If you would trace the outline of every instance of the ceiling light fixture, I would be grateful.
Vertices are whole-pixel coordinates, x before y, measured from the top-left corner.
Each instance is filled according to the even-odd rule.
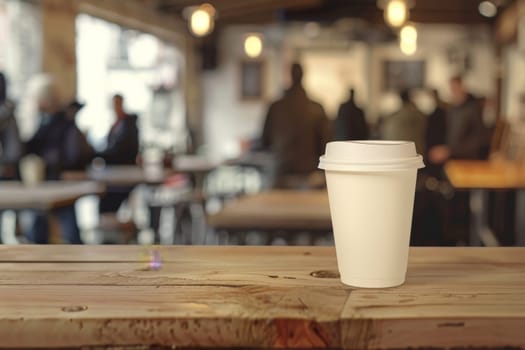
[[[414,54],[417,50],[417,42],[413,42],[407,41],[409,42],[404,41],[400,41],[400,49],[404,55],[410,56]]]
[[[404,25],[400,32],[400,36],[402,41],[407,41],[416,42],[417,40],[417,35],[418,37],[417,31],[414,25],[410,24]]]
[[[412,55],[416,52],[417,48],[417,39],[418,35],[417,30],[415,26],[411,24],[407,24],[401,29],[400,34],[400,48],[402,52],[406,55]]]
[[[263,46],[262,40],[260,35],[255,33],[254,33],[247,35],[244,41],[244,50],[247,56],[251,58],[255,58],[259,57],[262,52]]]
[[[214,27],[215,9],[212,5],[205,3],[195,8],[191,9],[191,13],[189,17],[189,29],[194,35],[198,37],[202,37],[207,35],[213,31]]]
[[[408,7],[406,1],[402,0],[389,0],[386,4],[384,11],[384,17],[387,24],[393,27],[399,27],[403,25],[407,21],[408,17]]]
[[[479,13],[485,17],[491,18],[492,17],[496,16],[497,12],[497,8],[495,4],[491,1],[482,1],[479,5],[478,7]]]

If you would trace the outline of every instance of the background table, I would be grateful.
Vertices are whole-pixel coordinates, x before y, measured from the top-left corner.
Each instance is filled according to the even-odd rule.
[[[216,229],[237,230],[253,230],[257,229],[266,231],[275,230],[311,230],[328,231],[332,230],[327,191],[305,191],[273,190],[266,192],[244,196],[225,204],[224,208],[218,213],[208,217],[208,224]]]
[[[131,187],[143,184],[157,185],[163,183],[167,178],[175,173],[173,170],[163,168],[156,171],[145,171],[142,167],[134,165],[115,165],[98,168],[91,168],[86,171],[66,171],[63,175],[63,179],[68,180],[89,180],[98,182],[110,186],[126,186]]]
[[[158,243],[160,239],[159,231],[161,210],[165,207],[174,207],[177,225],[182,220],[179,207],[184,206],[188,207],[199,199],[204,175],[217,165],[201,157],[191,157],[185,156],[177,158],[176,168],[161,168],[133,165],[112,165],[98,168],[92,167],[86,171],[74,171],[64,172],[63,179],[88,179],[108,186],[108,192],[128,193],[137,186],[145,184],[146,191],[142,198],[148,208],[149,220],[149,226],[154,232],[155,236],[154,240]],[[169,187],[174,188],[178,185],[166,184],[171,180],[177,180],[175,175],[181,173],[194,175],[197,183],[194,189],[199,189],[181,199],[179,195],[175,195],[160,185],[165,184]],[[178,232],[182,230],[177,226]],[[184,182],[181,186],[186,186]]]
[[[67,171],[63,173],[63,179],[68,180],[93,180],[113,186],[134,186],[142,184],[146,184],[155,185],[163,183],[167,178],[177,173],[182,173],[196,176],[199,180],[199,184],[202,184],[202,177],[206,174],[220,166],[221,162],[216,162],[200,156],[177,156],[174,160],[172,168],[150,166],[128,165],[111,165],[99,167],[91,167],[86,171]]]
[[[337,277],[335,252],[333,248],[307,247],[158,247],[164,262],[160,270],[146,269],[141,256],[144,248],[133,246],[0,246],[0,348],[23,347],[135,346],[140,345],[206,347],[326,348],[365,349],[479,347],[524,347],[523,326],[525,322],[525,248],[411,248],[407,281],[402,287],[385,289],[355,289],[342,285]]]
[[[471,245],[478,245],[482,242],[486,245],[496,245],[499,243],[489,228],[487,222],[487,190],[517,190],[516,201],[516,245],[525,246],[525,216],[519,214],[525,211],[525,193],[521,190],[525,189],[525,166],[521,164],[507,161],[487,161],[465,160],[454,160],[446,163],[445,170],[447,176],[453,186],[457,189],[470,191],[471,196],[470,201],[470,208],[473,221],[473,228],[471,232],[470,241]]]
[[[17,210],[26,209],[49,210],[73,204],[79,198],[86,195],[99,195],[103,194],[105,190],[105,186],[92,181],[46,181],[34,186],[27,186],[20,182],[12,181],[2,181],[0,184],[0,210]]]
[[[488,161],[466,160],[453,160],[446,163],[445,168],[446,173],[453,186],[460,189],[512,189],[525,188],[525,166],[518,163],[502,161]]]

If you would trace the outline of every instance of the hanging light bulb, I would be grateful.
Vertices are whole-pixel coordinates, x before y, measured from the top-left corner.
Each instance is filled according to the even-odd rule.
[[[406,55],[412,55],[416,52],[417,48],[417,30],[413,24],[407,24],[401,29],[400,34],[400,48],[402,52]]]
[[[393,27],[399,27],[403,25],[407,21],[408,17],[408,9],[406,1],[402,0],[389,0],[386,5],[384,12],[384,16],[386,23]]]
[[[491,1],[483,1],[479,4],[478,9],[480,14],[486,17],[490,18],[496,16],[496,15],[498,11],[497,6]]]
[[[214,22],[215,10],[213,6],[209,4],[203,4],[192,11],[189,20],[189,27],[192,33],[196,36],[201,37],[205,36],[213,31],[214,26]]]
[[[251,58],[254,58],[259,57],[262,52],[263,44],[260,35],[256,34],[250,34],[245,38],[244,45],[244,50],[247,56]]]
[[[403,54],[410,56],[414,54],[417,50],[417,42],[405,41],[400,41],[400,48]]]
[[[404,25],[400,32],[400,36],[402,41],[409,41],[416,42],[417,40],[417,31],[414,25],[410,24]]]

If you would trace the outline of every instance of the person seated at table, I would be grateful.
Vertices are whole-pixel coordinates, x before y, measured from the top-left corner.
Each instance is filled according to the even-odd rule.
[[[285,92],[283,97],[271,104],[268,110],[264,125],[261,141],[262,148],[271,152],[275,158],[276,174],[276,181],[275,186],[281,188],[309,188],[322,186],[322,177],[317,170],[319,158],[324,152],[325,143],[328,138],[329,123],[322,105],[309,98],[302,84],[303,70],[299,62],[291,65],[291,87]]]
[[[112,126],[107,137],[106,147],[103,151],[95,154],[104,160],[106,165],[135,165],[139,150],[139,132],[137,126],[137,115],[128,113],[124,110],[124,97],[119,94],[115,94],[112,99],[116,120]],[[128,187],[114,187],[112,186],[107,188],[107,193],[101,200],[99,206],[99,213],[116,212],[122,203],[127,199],[132,188]]]
[[[52,78],[48,77],[46,82],[41,88],[37,95],[38,110],[40,118],[40,123],[36,132],[26,144],[26,153],[35,154],[43,159],[46,169],[45,180],[60,180],[61,171],[69,169],[78,162],[77,158],[81,153],[79,149],[75,149],[73,144],[69,142],[71,130],[71,123],[67,119],[64,109],[61,105],[56,86]],[[82,244],[76,217],[74,204],[55,210],[62,232],[65,241],[72,244]],[[48,243],[49,235],[49,219],[44,213],[37,213],[32,228],[28,234],[30,240],[36,243],[43,244]]]

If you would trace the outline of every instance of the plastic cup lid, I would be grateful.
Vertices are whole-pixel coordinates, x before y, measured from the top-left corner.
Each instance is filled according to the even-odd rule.
[[[326,143],[325,155],[320,157],[319,168],[324,170],[345,171],[382,171],[416,169],[424,167],[421,155],[417,154],[414,142],[408,141],[381,141],[372,140],[368,141],[338,141]]]

